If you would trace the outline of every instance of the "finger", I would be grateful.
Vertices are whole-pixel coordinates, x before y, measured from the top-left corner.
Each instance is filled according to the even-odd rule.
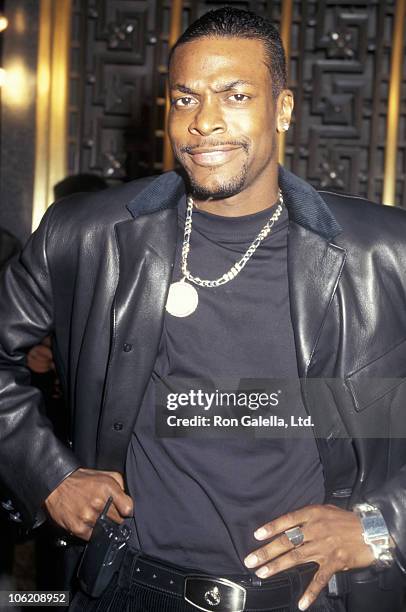
[[[298,565],[312,561],[317,562],[318,556],[316,546],[312,543],[308,543],[293,549],[287,553],[282,555],[261,567],[255,572],[258,577],[265,578],[286,570],[294,568]]]
[[[106,471],[105,473],[112,477],[118,484],[123,491],[124,489],[124,482],[122,474],[118,472],[112,471]]]
[[[121,517],[128,517],[133,515],[133,502],[131,497],[124,493],[124,482],[122,474],[118,472],[105,472],[112,478],[113,478],[120,488],[120,490],[112,492],[113,500],[115,506]]]
[[[53,358],[53,355],[51,350],[47,347],[43,345],[38,345],[35,349],[36,353],[44,359],[45,359],[49,360]]]
[[[49,369],[47,364],[40,363],[35,360],[30,360],[29,358],[27,361],[27,365],[29,369],[36,373],[40,374],[48,372]]]
[[[119,495],[115,494],[113,498],[113,503],[119,514],[121,520],[121,517],[129,517],[133,516],[133,503],[132,498],[127,495],[122,491]]]
[[[247,556],[244,561],[246,567],[253,568],[263,564],[277,557],[294,549],[294,546],[285,533],[282,534],[282,535],[276,538],[270,543],[254,551]],[[304,542],[308,541],[304,530],[302,530],[304,537]]]
[[[69,526],[69,530],[75,535],[81,539],[88,540],[99,517],[101,511],[95,507],[91,508],[89,507],[81,516],[77,522],[76,520],[75,525]],[[111,505],[107,515],[111,520],[118,524],[122,524],[124,520],[117,510],[114,505]]]
[[[254,537],[259,540],[263,540],[275,535],[279,534],[293,527],[306,524],[309,521],[316,518],[320,514],[322,506],[316,505],[311,506],[307,506],[298,510],[288,513],[262,526],[254,532]]]
[[[49,363],[49,359],[40,354],[37,350],[33,350],[28,353],[27,358],[28,359],[45,363]]]
[[[75,535],[78,534],[83,539],[88,539],[89,534],[91,533],[105,505],[106,504],[102,501],[97,500],[93,505],[85,510],[80,516],[79,520],[71,530]],[[122,524],[124,520],[113,503],[110,507],[107,514],[108,518],[118,524]]]
[[[315,601],[324,587],[326,587],[330,579],[334,573],[334,570],[320,569],[316,573],[308,587],[298,603],[299,610],[303,611],[308,609]]]
[[[109,510],[107,516],[116,523],[121,524],[124,522],[124,519],[114,505],[112,505]]]
[[[77,520],[78,528],[81,529],[84,525],[87,527],[93,528],[99,516],[99,512],[93,508],[89,506],[79,514]]]
[[[118,483],[115,480],[110,487],[110,484],[102,490],[93,498],[91,506],[96,513],[98,518],[104,509],[109,498],[112,497],[112,503],[109,507],[107,514],[108,517],[114,521],[121,524],[123,521],[123,517],[128,517],[133,515],[133,503],[132,498],[124,493],[119,487]]]
[[[95,514],[95,520],[97,520],[105,509],[108,501],[110,497],[114,500],[113,494],[109,495],[109,488],[105,494],[105,490],[99,492],[99,494],[92,499],[91,506]],[[112,502],[108,508],[107,516],[112,520],[116,522],[121,523],[123,519]],[[114,493],[118,496],[121,492],[120,490],[116,491],[116,484],[114,484]]]
[[[97,520],[98,516],[91,508],[87,508],[80,516],[76,516],[74,520],[69,520],[64,528],[70,533],[83,540],[88,541],[89,540],[95,524]]]
[[[44,367],[47,367],[47,369],[51,369],[52,365],[53,362],[47,358],[39,357],[35,360]]]
[[[91,526],[84,523],[83,522],[80,526],[80,527],[69,529],[69,533],[83,540],[88,541],[90,539],[93,529],[94,526]]]

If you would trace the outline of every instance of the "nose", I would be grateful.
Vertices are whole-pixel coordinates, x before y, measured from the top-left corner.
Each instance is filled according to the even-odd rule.
[[[226,131],[226,126],[222,112],[218,105],[215,101],[202,101],[193,117],[188,129],[191,134],[205,136],[212,134],[219,134]]]

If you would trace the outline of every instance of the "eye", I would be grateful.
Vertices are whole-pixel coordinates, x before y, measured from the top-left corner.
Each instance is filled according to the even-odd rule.
[[[250,99],[250,97],[244,94],[238,93],[236,94],[234,94],[228,98],[232,100],[230,101],[234,101],[240,103],[245,102]]]
[[[173,101],[173,104],[177,107],[188,107],[193,105],[197,103],[196,102],[193,98],[189,97],[183,97],[177,99]]]

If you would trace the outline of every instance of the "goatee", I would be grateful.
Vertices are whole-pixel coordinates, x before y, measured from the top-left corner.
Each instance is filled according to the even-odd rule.
[[[195,181],[192,175],[188,173],[191,194],[196,200],[221,199],[231,197],[241,192],[245,186],[248,169],[248,164],[244,164],[239,174],[236,176],[224,181],[219,180],[216,185],[206,186]]]

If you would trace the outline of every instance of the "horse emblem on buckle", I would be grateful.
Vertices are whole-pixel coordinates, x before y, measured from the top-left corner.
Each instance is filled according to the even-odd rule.
[[[221,600],[220,592],[218,587],[214,586],[213,588],[206,592],[205,591],[204,597],[205,601],[211,606],[216,606],[220,604]]]
[[[241,585],[224,578],[213,577],[208,575],[200,575],[197,574],[185,576],[184,582],[184,600],[199,610],[206,612],[214,612],[217,610],[220,612],[244,612],[246,600],[246,589]]]

